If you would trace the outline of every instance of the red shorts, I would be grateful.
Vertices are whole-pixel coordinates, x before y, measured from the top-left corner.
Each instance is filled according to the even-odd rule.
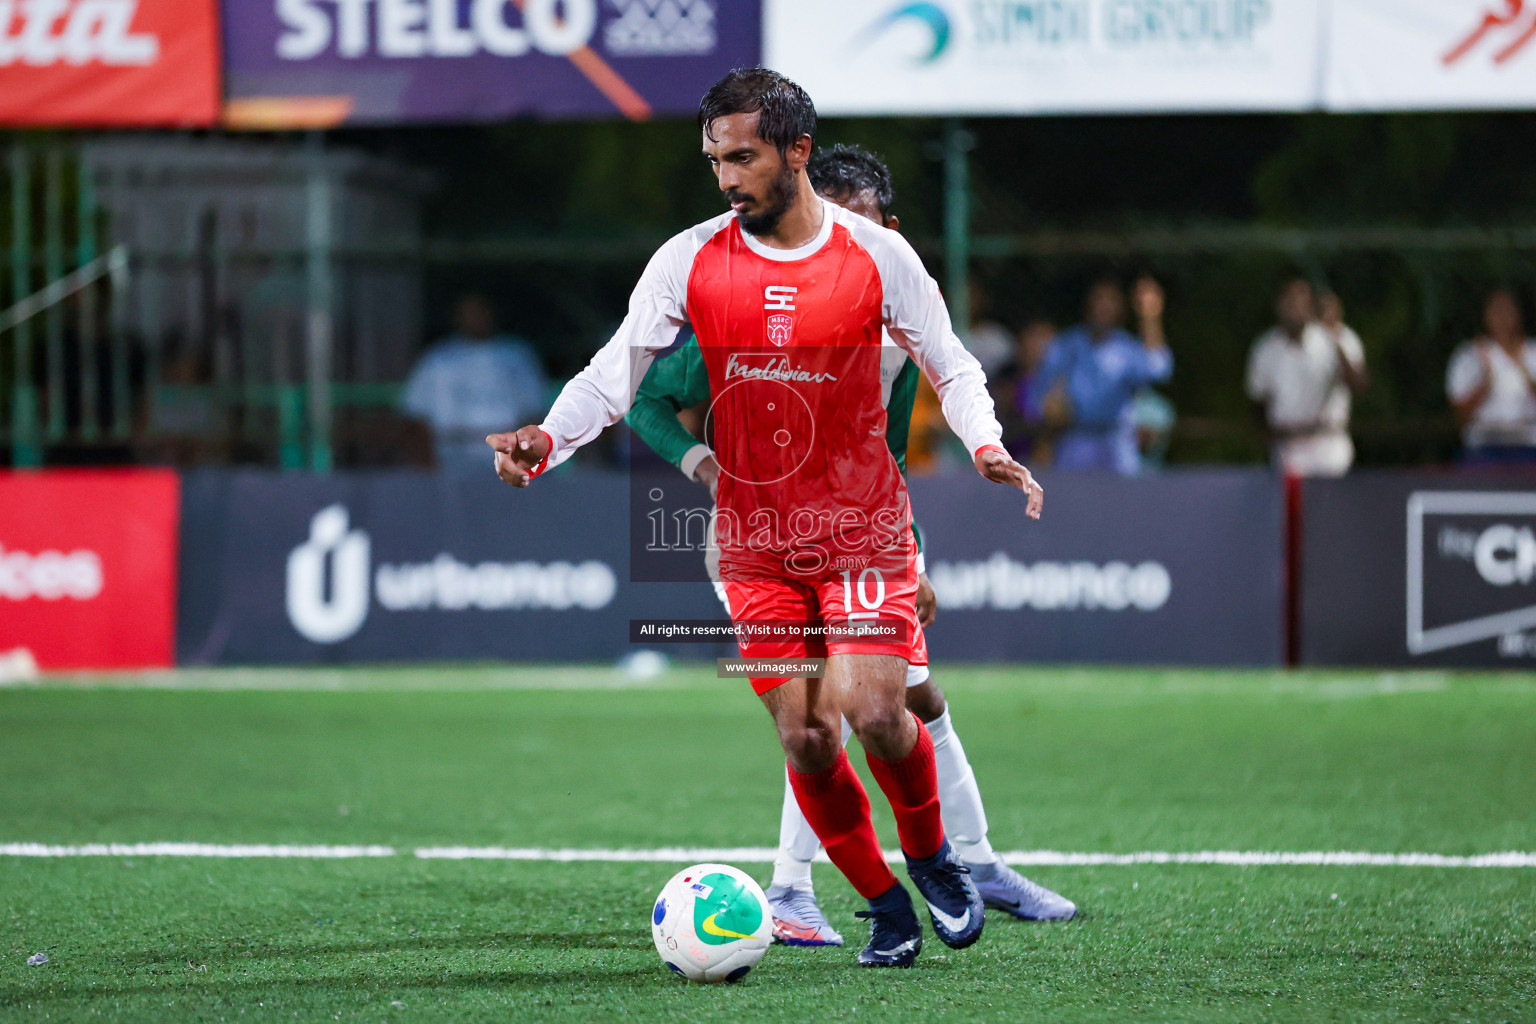
[[[741,656],[748,659],[793,659],[824,658],[831,654],[881,654],[898,656],[917,666],[929,663],[925,637],[918,623],[915,607],[917,580],[915,545],[910,543],[905,570],[890,574],[875,568],[833,571],[814,578],[795,576],[722,581],[731,616],[736,625]],[[751,628],[795,627],[799,624],[818,625],[839,630],[829,639],[816,630],[789,629],[793,636],[753,640]],[[791,677],[751,677],[752,687],[758,696],[787,682]],[[878,629],[884,636],[863,638],[855,635],[860,628]]]

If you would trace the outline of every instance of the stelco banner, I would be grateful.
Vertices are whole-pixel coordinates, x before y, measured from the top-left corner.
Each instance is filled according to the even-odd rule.
[[[0,126],[209,126],[216,121],[220,103],[219,44],[216,0],[0,0]]]
[[[1305,522],[1302,579],[1302,661],[1317,664],[1522,666],[1536,659],[1536,479],[1454,478],[1367,473],[1339,481],[1308,481],[1304,494]]]
[[[493,477],[488,459],[484,479],[410,473],[339,474],[325,479],[258,473],[199,472],[185,477],[179,656],[184,664],[460,660],[605,661],[630,652],[629,620],[649,617],[720,618],[720,608],[707,584],[630,584],[623,480],[611,477],[544,479],[528,490],[514,490]]]
[[[1325,103],[1332,110],[1433,109],[1438,108],[1530,108],[1536,105],[1536,0],[1338,0],[1333,6]]]
[[[928,634],[931,652],[939,659],[978,661],[1169,663],[1177,664],[1276,665],[1282,660],[1282,500],[1277,479],[1262,471],[1189,471],[1136,479],[1091,475],[1041,476],[1047,499],[1042,521],[1028,521],[1020,494],[968,474],[942,479],[912,479],[912,507],[925,536],[927,570],[938,600],[939,614]]]
[[[1323,0],[935,0],[919,3],[902,0],[776,0],[768,6],[764,39],[766,62],[804,85],[823,114],[1005,114],[1050,112],[1297,110],[1317,106]]]
[[[174,472],[157,470],[0,473],[0,653],[24,646],[44,669],[168,667],[172,662],[176,585],[176,554],[179,482]]]
[[[225,0],[229,124],[246,127],[500,119],[513,116],[646,118],[655,114],[692,114],[706,88],[730,67],[758,63],[762,12],[758,0]]]

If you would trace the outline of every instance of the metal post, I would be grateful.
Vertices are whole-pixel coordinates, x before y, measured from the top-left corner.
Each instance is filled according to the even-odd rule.
[[[81,389],[80,435],[83,442],[95,442],[99,436],[100,383],[98,373],[99,345],[97,315],[98,285],[92,285],[79,294],[79,338]],[[98,253],[96,192],[93,170],[82,156],[78,164],[77,201],[77,264],[84,267],[96,258]]]
[[[129,270],[112,277],[112,354],[114,434],[131,428],[127,400],[118,405],[118,367],[127,367],[130,324],[135,324],[144,355],[143,416],[146,433],[153,435],[160,427],[159,407],[162,399],[165,336],[163,320],[164,292],[167,286],[162,251],[151,251],[151,241],[158,236],[140,224],[131,239],[115,228],[114,241],[143,247],[143,253],[133,249],[137,276],[129,290]],[[172,188],[171,171],[162,163],[154,173],[119,165],[114,168],[112,211],[121,211],[146,201],[158,189]]]
[[[33,384],[31,321],[27,319],[16,325],[12,414],[12,460],[15,467],[35,467],[42,465],[42,453],[38,439],[37,398]],[[19,301],[31,293],[31,190],[29,154],[22,145],[14,145],[10,152],[12,187],[12,280],[14,301]]]
[[[64,277],[63,176],[63,153],[57,145],[50,145],[45,156],[44,211],[44,248],[45,286]],[[65,370],[63,307],[54,304],[45,313],[46,348],[47,440],[56,444],[63,439],[66,431]]]
[[[330,393],[333,333],[333,286],[331,261],[333,196],[324,161],[324,134],[318,130],[309,134],[306,147],[307,201],[306,234],[306,269],[308,302],[307,329],[307,379],[310,426],[310,469],[318,473],[330,473],[333,463],[332,440],[332,405]]]
[[[131,409],[131,390],[129,374],[128,314],[130,268],[128,260],[124,259],[120,264],[113,266],[110,278],[111,327],[112,423],[112,436],[119,440],[127,440],[132,430]],[[160,382],[158,349],[156,345],[147,360],[145,390],[147,402],[152,403]],[[145,418],[152,422],[152,415]]]
[[[957,117],[946,121],[944,146],[946,287],[947,303],[956,332],[963,337],[969,332],[971,315],[969,289],[970,231],[969,154],[975,143],[974,137]]]

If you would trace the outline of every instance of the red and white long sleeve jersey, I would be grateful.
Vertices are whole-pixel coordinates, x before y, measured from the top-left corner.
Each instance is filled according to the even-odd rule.
[[[629,312],[616,335],[562,391],[542,426],[553,442],[549,465],[557,464],[625,414],[655,353],[668,347],[686,322],[698,337],[711,383],[714,448],[722,469],[717,503],[738,530],[720,535],[723,575],[731,567],[776,574],[787,562],[811,572],[820,559],[796,562],[795,557],[838,536],[836,559],[857,556],[855,536],[883,513],[907,519],[902,479],[884,441],[885,422],[880,375],[882,328],[912,356],[934,385],[947,421],[972,453],[999,442],[1001,432],[981,367],[955,336],[940,291],[909,244],[899,235],[824,200],[822,228],[810,243],[793,251],[769,247],[743,230],[731,212],[689,229],[669,240],[652,258],[631,297]]]

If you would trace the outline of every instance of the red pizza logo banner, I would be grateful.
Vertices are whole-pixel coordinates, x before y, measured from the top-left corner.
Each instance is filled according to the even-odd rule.
[[[216,0],[0,0],[0,126],[209,126],[216,121],[220,103],[220,48]]]
[[[0,473],[0,653],[26,647],[43,669],[131,668],[166,667],[173,663],[180,491],[177,474],[164,470]]]

